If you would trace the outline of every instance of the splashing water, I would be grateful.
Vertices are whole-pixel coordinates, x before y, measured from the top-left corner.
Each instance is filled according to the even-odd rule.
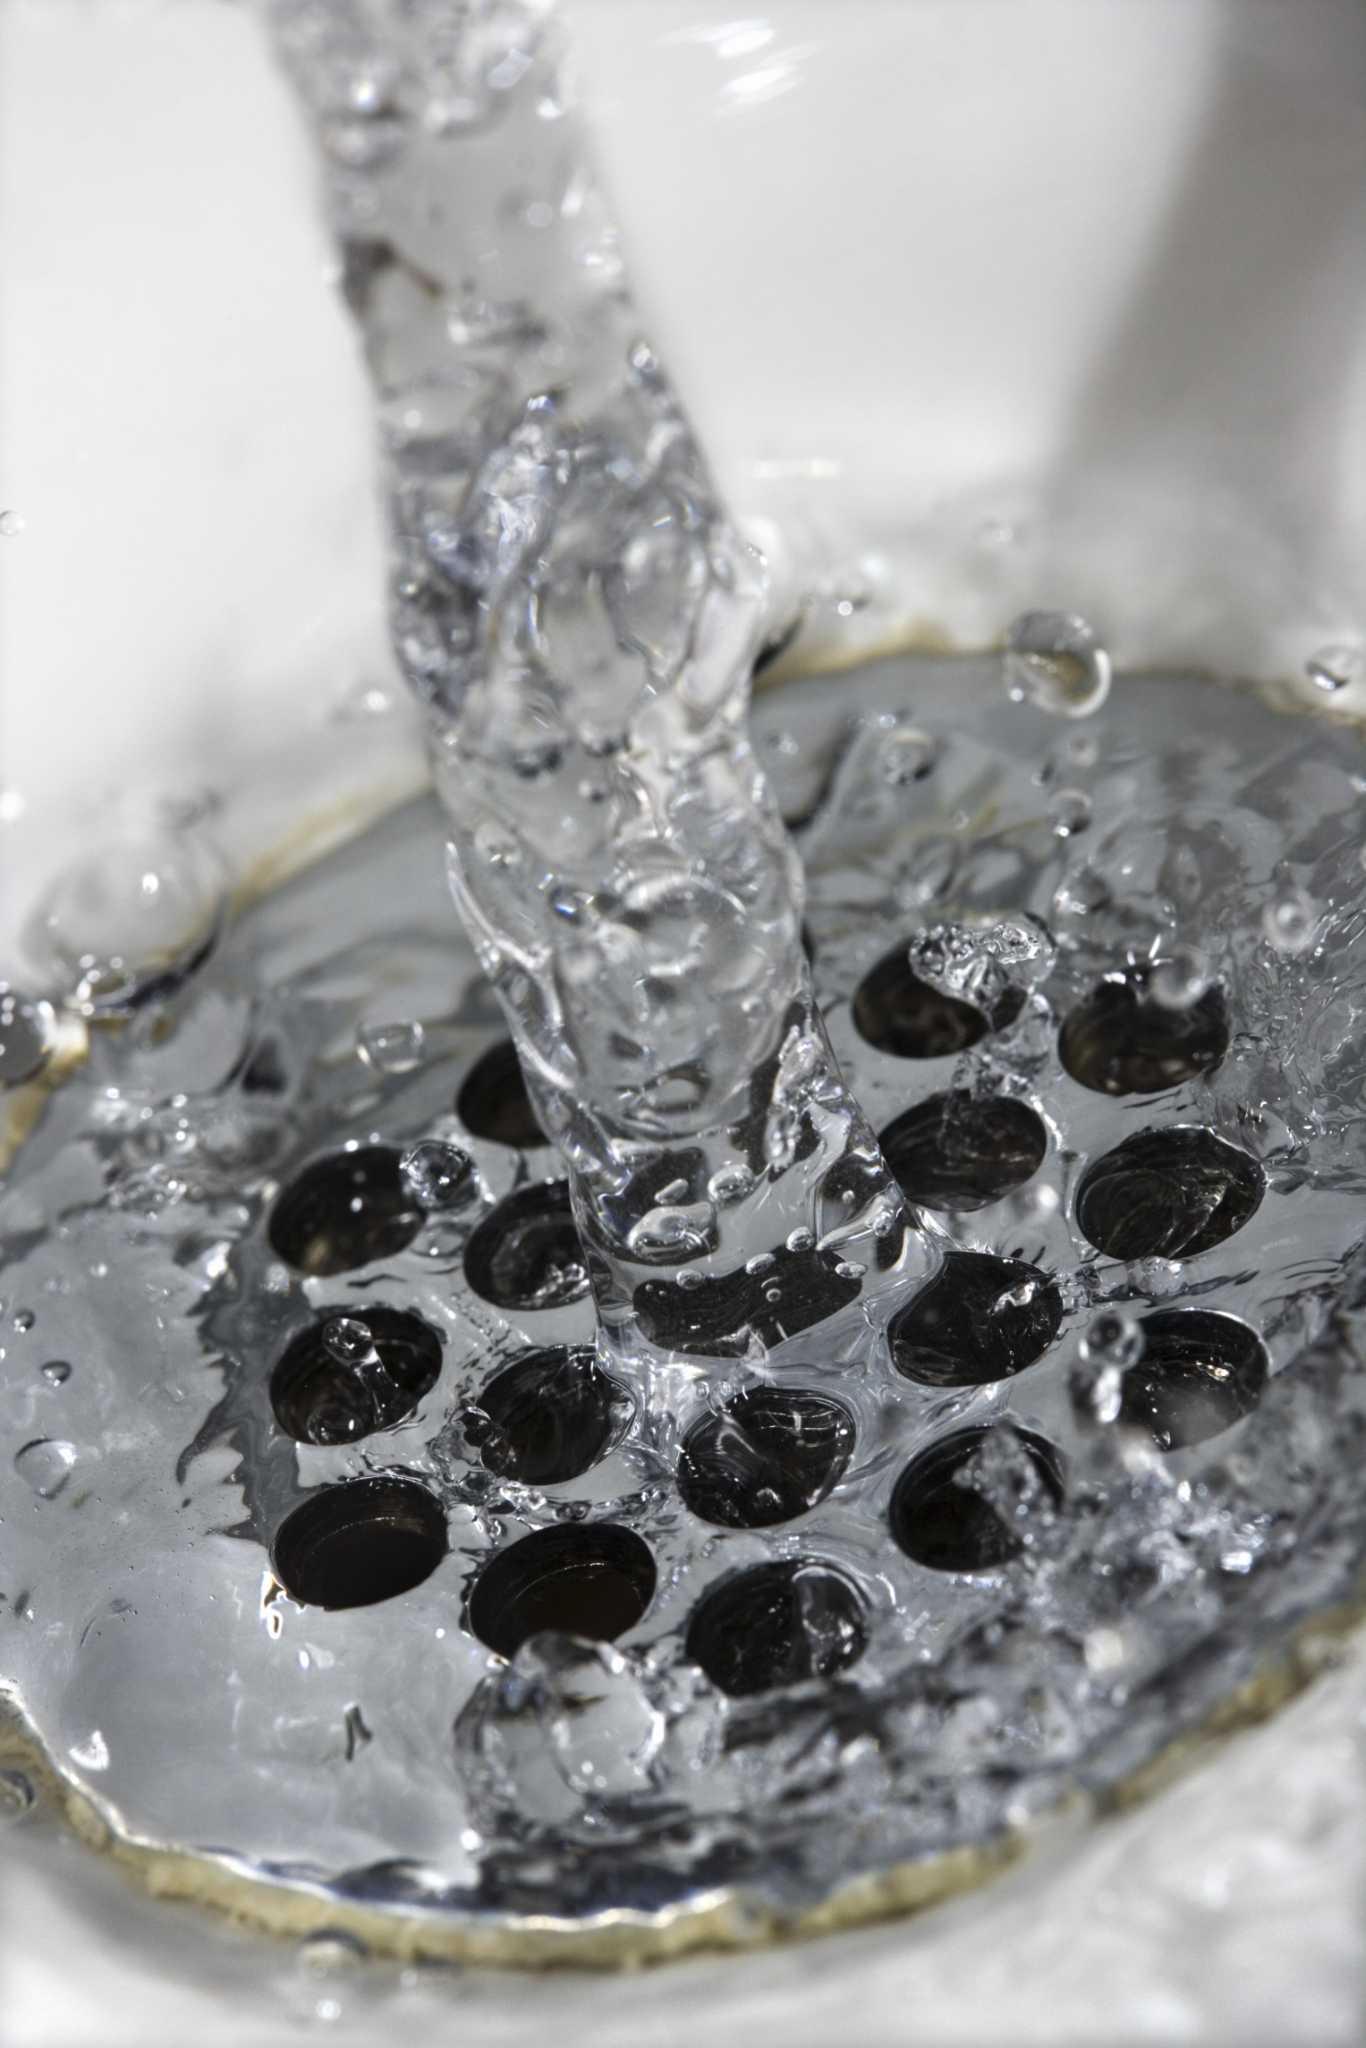
[[[437,780],[450,823],[449,884],[507,1012],[543,1126],[563,1150],[605,1327],[626,1332],[640,1267],[685,1266],[718,1250],[717,1199],[730,1200],[752,1127],[762,1131],[755,1192],[740,1235],[776,1243],[820,1218],[822,1177],[857,1164],[858,1195],[843,1236],[871,1235],[900,1200],[832,1057],[802,961],[800,867],[747,737],[748,683],[766,619],[764,564],[730,526],[663,368],[640,334],[611,219],[560,75],[553,21],[529,4],[450,10],[275,0],[276,33],[320,140],[347,299],[365,339],[381,417],[392,539],[393,641],[411,686],[430,712]],[[889,735],[882,773],[897,788],[927,773],[934,753],[922,734]],[[666,1200],[658,1195],[682,1140],[707,1166]]]

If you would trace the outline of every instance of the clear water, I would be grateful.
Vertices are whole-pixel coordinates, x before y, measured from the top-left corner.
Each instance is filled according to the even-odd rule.
[[[348,292],[372,358],[393,522],[395,644],[432,719],[442,805],[396,819],[230,929],[201,817],[169,816],[128,834],[126,859],[84,864],[40,911],[53,995],[91,1026],[84,1070],[46,1095],[52,1013],[5,995],[2,1081],[22,1089],[31,1134],[3,1190],[6,1683],[58,1765],[132,1837],[177,1842],[262,1879],[464,1920],[676,1909],[726,1883],[779,1912],[819,1899],[851,1874],[1020,1831],[1067,1793],[1096,1800],[1211,1708],[1305,1617],[1351,1590],[1362,1552],[1361,1228],[1361,789],[1349,741],[1177,679],[1126,688],[1083,620],[1036,612],[1015,623],[1003,668],[894,664],[748,710],[765,609],[760,567],[729,528],[661,368],[641,337],[539,10],[279,2],[276,27],[320,137]],[[494,988],[519,1042],[534,1101],[493,1080]],[[442,837],[473,958],[434,880]]]
[[[343,287],[364,338],[380,414],[391,529],[393,641],[411,686],[430,710],[439,788],[448,814],[450,885],[482,964],[503,1000],[543,1127],[561,1146],[608,1343],[642,1341],[632,1303],[640,1280],[714,1252],[722,1234],[756,1254],[808,1231],[814,1251],[873,1265],[872,1291],[889,1268],[871,1255],[901,1214],[901,1198],[833,1061],[802,959],[802,870],[749,740],[746,709],[767,613],[764,564],[730,526],[664,368],[644,337],[581,124],[564,90],[553,19],[534,7],[325,6],[286,0],[274,8],[275,31],[314,126],[339,245]],[[757,1087],[768,1115],[760,1161],[739,1156],[734,1132],[753,1117]],[[920,744],[911,733],[890,741],[886,773],[913,780]]]

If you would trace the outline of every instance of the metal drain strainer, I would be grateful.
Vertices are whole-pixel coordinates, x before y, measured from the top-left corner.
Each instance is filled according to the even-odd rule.
[[[0,1193],[4,1310],[0,1435],[0,1684],[85,1826],[152,1880],[285,1926],[345,1925],[398,1947],[531,1958],[637,1956],[915,1902],[989,1869],[1063,1799],[1114,1796],[1181,1740],[1289,1671],[1305,1627],[1353,1600],[1365,1541],[1361,1316],[1363,800],[1354,735],[1188,680],[1132,681],[1078,734],[1003,699],[989,664],[892,662],[759,700],[759,746],[805,844],[812,969],[836,1048],[924,1233],[907,1285],[859,1317],[860,1271],[799,1242],[717,1251],[639,1290],[641,1325],[673,1358],[666,1378],[594,1357],[588,1278],[562,1183],[444,891],[437,809],[413,805],[253,908],[162,1008],[93,1032],[86,1066],[45,1097],[42,1075],[10,1096],[32,1128]],[[936,952],[1006,932],[969,988],[935,975]]]

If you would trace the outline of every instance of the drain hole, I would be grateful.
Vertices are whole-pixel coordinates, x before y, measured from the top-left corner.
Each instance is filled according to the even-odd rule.
[[[892,1361],[902,1376],[928,1385],[958,1387],[984,1385],[1008,1378],[1034,1363],[1056,1338],[1064,1309],[1056,1284],[1032,1265],[987,1254],[950,1251],[937,1275],[891,1320],[888,1332]]]
[[[530,1351],[495,1376],[463,1415],[464,1436],[479,1450],[484,1467],[501,1478],[537,1486],[575,1478],[595,1464],[608,1448],[627,1403],[623,1390],[597,1365],[592,1349],[555,1346]]]
[[[655,1589],[656,1570],[649,1548],[635,1532],[614,1523],[557,1525],[534,1532],[494,1555],[481,1571],[469,1598],[468,1617],[470,1628],[488,1648],[509,1659],[530,1636],[551,1629],[597,1641],[612,1641],[637,1624],[647,1611]]]
[[[1156,1257],[1185,1261],[1232,1238],[1257,1210],[1265,1187],[1261,1168],[1241,1149],[1198,1127],[1147,1130],[1130,1137],[1087,1170],[1078,1189],[1076,1211],[1079,1228],[1096,1250],[1122,1261]]]
[[[465,1275],[474,1292],[501,1309],[526,1311],[562,1307],[582,1298],[589,1286],[587,1266],[572,1214],[568,1186],[564,1180],[528,1185],[505,1198],[472,1234],[465,1252]]]
[[[847,1465],[854,1443],[854,1421],[841,1404],[818,1394],[764,1386],[744,1391],[729,1403],[724,1414],[706,1416],[687,1433],[678,1467],[678,1483],[685,1505],[701,1519],[720,1526],[759,1528],[784,1522],[809,1510],[827,1495]]]
[[[284,1262],[309,1276],[328,1277],[399,1253],[413,1240],[424,1220],[401,1173],[400,1153],[391,1147],[371,1146],[332,1154],[304,1168],[277,1199],[267,1228],[271,1247]]]
[[[544,1145],[547,1141],[527,1091],[524,1075],[513,1042],[506,1040],[494,1044],[473,1064],[458,1093],[455,1110],[467,1130],[475,1136],[521,1149]]]
[[[446,1521],[438,1502],[419,1484],[380,1477],[343,1484],[316,1491],[288,1516],[276,1534],[273,1557],[274,1573],[292,1599],[302,1604],[340,1610],[379,1603],[406,1593],[425,1581],[442,1561],[447,1549]]]
[[[1148,1315],[1142,1323],[1145,1346],[1142,1358],[1123,1375],[1120,1417],[1122,1424],[1148,1431],[1161,1451],[1170,1451],[1200,1444],[1232,1426],[1256,1407],[1268,1374],[1267,1355],[1259,1339],[1245,1324],[1223,1313],[1201,1310],[1172,1310]]]
[[[732,1697],[743,1697],[814,1677],[827,1678],[852,1665],[863,1654],[867,1641],[863,1601],[853,1584],[833,1568],[807,1561],[765,1563],[724,1581],[706,1595],[695,1611],[687,1633],[686,1653],[718,1688]]]
[[[857,990],[853,1003],[853,1020],[862,1037],[877,1049],[901,1058],[932,1058],[958,1054],[979,1042],[987,1033],[1002,1030],[1019,1014],[1024,998],[1020,990],[1009,990],[1001,995],[989,1014],[974,1004],[939,990],[913,973],[904,944],[888,953],[871,968]]]
[[[1218,986],[1209,987],[1190,1007],[1174,1009],[1159,1004],[1147,992],[1147,969],[1132,969],[1107,976],[1067,1018],[1059,1036],[1060,1057],[1068,1073],[1084,1087],[1113,1095],[1154,1094],[1215,1070],[1227,1052],[1230,1034],[1225,997]]]
[[[755,1338],[767,1350],[823,1321],[857,1298],[862,1281],[841,1263],[838,1253],[812,1249],[795,1251],[783,1245],[731,1274],[702,1276],[685,1289],[672,1280],[646,1280],[636,1287],[632,1301],[646,1339],[657,1346],[696,1356],[719,1358],[745,1355]]]
[[[408,1415],[439,1378],[442,1360],[439,1334],[417,1315],[380,1306],[353,1308],[349,1306],[322,1309],[313,1323],[292,1338],[275,1367],[270,1388],[272,1405],[281,1428],[296,1441],[325,1445],[349,1442],[393,1426]]]
[[[973,1211],[986,1206],[1027,1182],[1040,1167],[1047,1149],[1047,1133],[1041,1118],[1026,1104],[1014,1098],[980,1098],[963,1089],[928,1098],[897,1117],[881,1134],[880,1143],[886,1161],[909,1201],[934,1210]]]
[[[902,1551],[916,1563],[939,1572],[972,1572],[993,1569],[1018,1555],[1023,1547],[1019,1533],[1008,1525],[994,1502],[1008,1498],[1025,1507],[1030,1489],[1037,1488],[1054,1509],[1061,1505],[1063,1492],[1060,1460],[1054,1448],[1039,1436],[1001,1424],[963,1430],[930,1446],[907,1466],[893,1491],[889,1517],[893,1537]],[[998,1470],[983,1471],[982,1453],[987,1449],[1001,1456]]]

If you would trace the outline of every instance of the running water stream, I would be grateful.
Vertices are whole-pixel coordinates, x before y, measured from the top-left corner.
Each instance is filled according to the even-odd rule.
[[[803,1292],[827,1312],[895,1278],[905,1218],[900,1194],[834,1061],[802,958],[802,868],[756,761],[747,730],[750,679],[766,621],[764,563],[727,522],[698,445],[632,303],[617,234],[562,74],[553,14],[539,5],[414,6],[410,0],[275,0],[275,30],[315,128],[341,253],[342,288],[363,334],[380,416],[391,535],[393,640],[407,679],[430,713],[437,780],[449,821],[450,887],[505,1008],[542,1123],[563,1153],[604,1330],[619,1345],[654,1335],[666,1348],[679,1320],[658,1290],[664,1273],[697,1290],[755,1259],[804,1261]]]

